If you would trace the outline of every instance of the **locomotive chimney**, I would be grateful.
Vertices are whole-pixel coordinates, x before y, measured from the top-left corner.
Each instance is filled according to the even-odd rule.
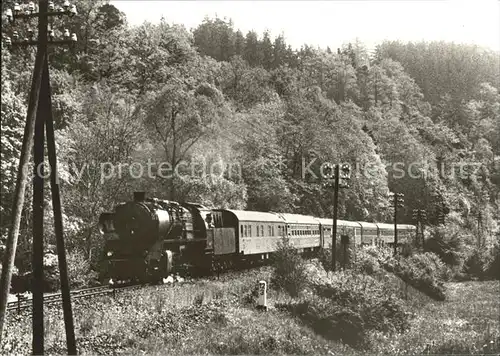
[[[145,196],[146,192],[142,191],[138,191],[140,192],[134,192],[134,201],[137,202],[141,202],[145,200]]]

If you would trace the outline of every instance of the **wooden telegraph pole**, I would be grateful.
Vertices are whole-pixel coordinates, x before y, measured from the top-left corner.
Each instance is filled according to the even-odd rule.
[[[350,169],[349,165],[345,164],[340,168],[339,163],[333,166],[329,164],[325,166],[330,169],[333,169],[333,173],[326,177],[334,180],[333,185],[334,190],[333,194],[333,210],[332,233],[332,271],[336,271],[336,246],[337,224],[338,206],[338,202],[339,188],[348,188],[348,181],[350,178]],[[331,186],[331,182],[327,182],[323,185],[327,186]]]
[[[13,23],[20,18],[26,19],[38,18],[38,41],[34,40],[33,31],[30,31],[32,38],[19,41],[16,30],[12,40],[8,36],[5,43],[9,46],[24,46],[37,45],[37,51],[32,86],[30,93],[27,118],[24,134],[14,198],[12,224],[8,235],[6,255],[3,263],[1,281],[0,340],[5,322],[7,300],[15,257],[28,174],[30,152],[33,147],[35,168],[33,183],[33,278],[32,288],[33,296],[33,339],[32,348],[35,355],[44,354],[43,289],[43,185],[44,148],[45,140],[44,129],[46,130],[47,144],[55,228],[66,334],[68,354],[76,354],[76,346],[69,286],[64,241],[61,202],[57,174],[57,161],[54,134],[47,48],[48,44],[75,44],[76,34],[69,35],[68,29],[64,31],[65,40],[54,40],[54,31],[48,28],[49,17],[66,15],[73,16],[77,14],[76,7],[65,0],[62,7],[55,7],[52,1],[40,0],[38,12],[34,3],[30,2],[23,7],[16,3],[13,10],[9,8],[5,14],[9,22]]]
[[[336,268],[336,246],[337,224],[338,204],[339,182],[339,165],[336,163],[334,171],[334,195],[333,214],[332,237],[332,271],[335,272]]]
[[[412,217],[415,222],[416,226],[416,241],[417,247],[420,243],[422,249],[423,251],[425,247],[424,230],[424,222],[427,221],[427,217],[426,212],[424,209],[413,209],[412,213]]]
[[[397,256],[398,236],[397,225],[397,213],[398,207],[403,207],[404,199],[404,194],[402,193],[392,193],[391,191],[390,196],[391,200],[392,198],[392,202],[394,210],[394,256]]]

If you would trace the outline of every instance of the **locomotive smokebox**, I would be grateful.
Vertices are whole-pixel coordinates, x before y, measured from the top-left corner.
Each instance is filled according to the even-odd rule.
[[[146,192],[143,191],[133,192],[134,197],[134,201],[137,202],[141,202],[145,200]]]

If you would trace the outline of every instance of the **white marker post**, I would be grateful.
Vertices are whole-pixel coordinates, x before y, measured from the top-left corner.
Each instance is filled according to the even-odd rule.
[[[257,308],[262,310],[267,311],[267,283],[264,281],[259,281],[259,294],[258,299]]]

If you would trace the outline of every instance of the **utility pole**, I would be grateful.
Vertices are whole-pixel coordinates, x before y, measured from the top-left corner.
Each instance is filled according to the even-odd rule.
[[[398,236],[397,225],[397,213],[398,207],[404,207],[403,202],[404,204],[404,194],[402,193],[392,193],[392,191],[389,195],[392,200],[392,202],[394,210],[394,256],[397,256]]]
[[[10,24],[21,18],[28,22],[33,18],[38,18],[38,41],[34,39],[34,31],[29,27],[28,37],[20,40],[17,31],[12,31],[12,38],[4,39],[8,47],[37,45],[37,51],[32,86],[29,99],[28,111],[14,196],[12,224],[8,235],[6,256],[3,262],[1,282],[0,339],[2,335],[5,321],[7,298],[9,292],[16,251],[29,166],[30,151],[34,147],[34,157],[35,169],[33,181],[33,274],[32,290],[33,294],[33,316],[32,321],[33,335],[32,348],[35,355],[44,354],[43,289],[43,172],[44,159],[45,127],[47,136],[47,145],[50,168],[50,176],[57,246],[68,354],[76,354],[76,347],[65,252],[60,195],[57,179],[57,162],[55,146],[47,47],[50,44],[75,44],[76,34],[69,34],[69,30],[65,29],[63,40],[54,40],[54,30],[49,28],[49,17],[66,15],[73,16],[77,14],[76,6],[65,0],[62,6],[56,8],[53,1],[40,0],[38,9],[33,1],[22,5],[15,3],[13,10],[8,8],[4,14]]]
[[[336,246],[337,224],[338,206],[338,202],[339,188],[348,188],[348,182],[350,179],[350,166],[347,164],[343,164],[341,169],[338,163],[333,166],[330,164],[325,164],[326,168],[333,170],[333,174],[326,175],[326,178],[333,179],[334,180],[333,185],[333,210],[332,233],[332,271],[335,272],[336,268]],[[324,186],[331,186],[332,185],[330,181],[324,182]]]
[[[339,182],[339,165],[336,163],[334,171],[334,192],[333,211],[332,234],[332,271],[335,272],[336,270],[336,246],[337,224],[338,204]]]
[[[424,222],[427,221],[427,217],[426,212],[424,209],[413,209],[412,214],[413,219],[415,222],[417,227],[417,231],[416,235],[417,239],[417,243],[418,245],[419,235],[419,231],[420,229],[421,243],[422,249],[424,249],[425,242],[424,227]]]
[[[481,248],[482,242],[482,214],[480,210],[478,210],[477,217],[477,222],[478,240],[478,248]]]

